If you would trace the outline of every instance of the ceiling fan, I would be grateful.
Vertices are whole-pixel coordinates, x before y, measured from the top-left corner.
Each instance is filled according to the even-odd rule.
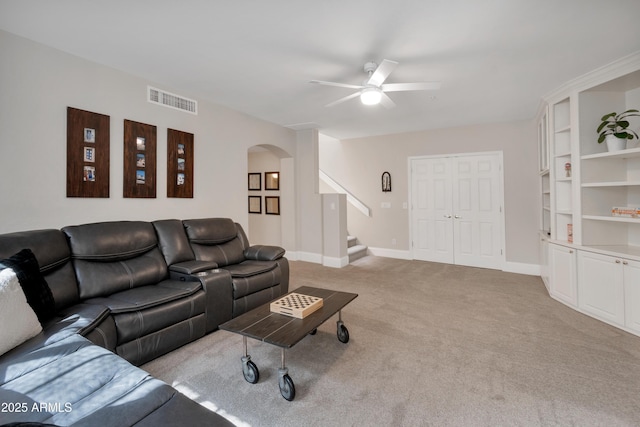
[[[436,90],[441,87],[441,82],[398,83],[384,84],[384,82],[390,74],[397,66],[399,62],[384,59],[380,65],[373,62],[367,62],[364,66],[364,70],[369,76],[361,85],[357,85],[315,80],[310,81],[310,83],[354,89],[358,89],[358,91],[352,94],[325,105],[331,107],[359,96],[363,104],[368,105],[375,105],[380,103],[387,108],[392,108],[396,105],[385,92],[405,91]]]

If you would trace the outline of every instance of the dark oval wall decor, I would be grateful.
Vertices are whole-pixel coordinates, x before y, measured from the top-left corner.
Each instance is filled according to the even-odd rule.
[[[390,173],[385,171],[382,175],[381,179],[382,183],[382,191],[385,192],[391,192],[391,178]]]

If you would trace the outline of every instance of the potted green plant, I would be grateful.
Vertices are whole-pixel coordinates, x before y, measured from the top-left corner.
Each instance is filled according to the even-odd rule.
[[[624,149],[626,148],[626,142],[634,138],[639,138],[637,133],[630,129],[629,128],[630,123],[628,118],[636,116],[640,117],[640,111],[636,109],[630,109],[619,114],[614,112],[604,115],[601,119],[601,123],[597,129],[597,133],[599,133],[598,143],[607,142],[608,151],[614,151]]]

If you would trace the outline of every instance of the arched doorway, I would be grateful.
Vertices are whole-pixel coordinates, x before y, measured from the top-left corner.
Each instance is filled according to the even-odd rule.
[[[253,180],[253,189],[248,189],[248,203],[253,203],[253,208],[249,209],[247,234],[250,242],[254,244],[274,245],[283,247],[289,252],[295,252],[295,206],[294,163],[292,155],[279,147],[267,144],[259,144],[249,148],[247,152],[247,170]]]

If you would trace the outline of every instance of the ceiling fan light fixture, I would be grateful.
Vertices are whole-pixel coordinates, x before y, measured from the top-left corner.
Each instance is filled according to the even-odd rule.
[[[381,89],[373,87],[369,87],[362,90],[360,97],[362,104],[367,105],[376,105],[381,102],[382,94]]]

